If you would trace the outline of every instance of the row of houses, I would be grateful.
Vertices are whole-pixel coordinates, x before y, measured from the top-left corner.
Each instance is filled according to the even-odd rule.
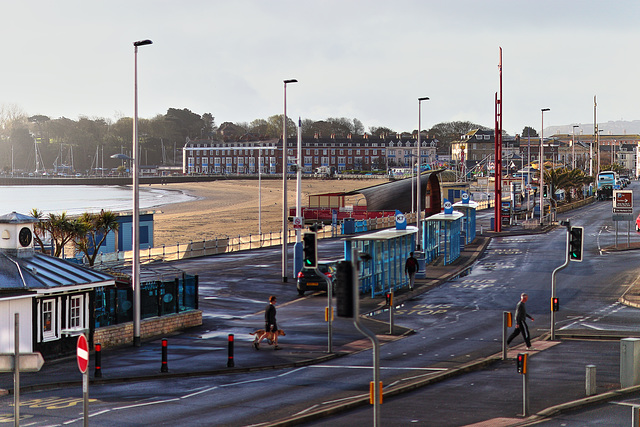
[[[303,173],[313,173],[317,168],[327,167],[340,173],[348,170],[369,171],[386,171],[394,167],[409,167],[417,162],[416,153],[417,140],[409,136],[398,135],[394,138],[379,138],[366,135],[357,137],[338,138],[334,136],[327,138],[316,137],[302,140],[301,165]],[[274,174],[281,174],[283,170],[282,139],[272,139],[264,141],[245,141],[233,142],[211,141],[188,141],[183,148],[183,174],[255,174],[259,173]],[[441,165],[450,160],[450,156],[443,152],[436,139],[425,137],[421,141],[421,164],[426,165]],[[298,155],[297,142],[293,139],[288,141],[287,152],[287,170],[292,171],[297,163]]]
[[[379,138],[366,135],[323,138],[318,136],[302,139],[301,165],[303,173],[312,173],[319,168],[326,167],[339,173],[352,170],[363,171],[387,171],[393,168],[410,168],[417,164],[417,134]],[[187,174],[281,174],[283,170],[282,139],[229,142],[204,140],[187,142],[183,148],[183,160],[182,173]],[[574,167],[596,170],[599,158],[600,164],[617,163],[637,176],[640,170],[637,166],[640,135],[600,135],[596,143],[592,135],[557,134],[543,140],[543,160]],[[462,171],[489,174],[494,170],[495,135],[492,129],[475,129],[461,136],[460,140],[445,144],[427,135],[421,135],[420,163],[423,169],[454,166]],[[505,136],[503,138],[503,169],[521,168],[539,160],[540,137]],[[297,142],[292,137],[287,143],[287,171],[293,171],[298,160]]]

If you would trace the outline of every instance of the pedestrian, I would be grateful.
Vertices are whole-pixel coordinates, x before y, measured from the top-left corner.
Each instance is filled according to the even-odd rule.
[[[530,336],[526,320],[527,317],[533,321],[535,319],[527,313],[525,305],[528,299],[528,295],[522,292],[520,300],[517,304],[515,314],[515,329],[512,333],[507,340],[507,346],[520,332],[523,336],[527,349],[530,349],[531,345]]]
[[[277,300],[275,295],[269,296],[269,303],[265,310],[265,332],[258,340],[254,345],[256,349],[259,349],[259,344],[265,337],[270,341],[269,335],[271,332],[271,339],[275,346],[274,350],[280,350],[280,347],[278,345],[278,329],[276,319],[276,309],[275,305]]]
[[[414,288],[415,276],[419,269],[418,261],[414,256],[414,252],[410,252],[409,257],[406,261],[405,266],[405,273],[409,278],[409,287],[411,291]]]

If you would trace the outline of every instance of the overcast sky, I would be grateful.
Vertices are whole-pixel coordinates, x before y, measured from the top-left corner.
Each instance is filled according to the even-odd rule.
[[[133,116],[133,40],[152,39],[153,45],[138,49],[139,117],[150,118],[171,108],[187,108],[199,114],[212,113],[218,125],[225,122],[248,122],[283,112],[283,79],[296,78],[299,82],[287,87],[287,112],[290,117],[318,120],[330,117],[359,118],[366,128],[385,125],[396,131],[410,131],[418,128],[418,96],[431,98],[422,104],[422,127],[426,129],[440,122],[466,120],[493,128],[495,94],[499,89],[499,47],[503,47],[503,128],[510,134],[520,133],[525,125],[540,129],[542,108],[551,108],[545,115],[545,126],[593,122],[593,95],[598,98],[598,122],[639,119],[639,90],[640,4],[637,0],[596,1],[432,0],[403,1],[295,0],[226,1],[206,0],[14,1],[0,0],[3,18],[0,27],[2,46],[0,104],[16,104],[29,115],[43,114],[53,118],[100,117],[114,119]]]

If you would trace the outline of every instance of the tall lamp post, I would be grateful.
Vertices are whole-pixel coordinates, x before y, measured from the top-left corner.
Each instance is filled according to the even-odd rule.
[[[417,200],[416,207],[416,225],[418,229],[417,236],[417,241],[416,248],[419,252],[421,249],[421,229],[420,225],[421,215],[421,102],[430,99],[427,97],[418,98],[419,108],[418,128],[417,145],[417,165],[416,200]]]
[[[133,134],[133,214],[132,237],[133,250],[132,271],[132,284],[134,293],[133,322],[133,345],[137,347],[141,345],[140,331],[141,315],[140,269],[140,262],[139,253],[140,245],[139,222],[139,154],[138,131],[138,101],[137,78],[137,59],[138,47],[152,44],[151,40],[146,39],[134,42],[134,107]]]
[[[575,169],[576,167],[575,154],[575,128],[579,127],[579,125],[573,125],[572,134],[572,169]]]
[[[543,226],[544,200],[543,190],[544,180],[544,149],[543,145],[544,125],[544,112],[551,110],[548,108],[542,108],[541,111],[541,129],[540,146],[539,169],[540,177],[539,181],[540,203],[540,208],[539,206],[540,214],[540,225]]]
[[[283,129],[283,160],[282,164],[283,172],[283,211],[282,234],[282,282],[288,282],[287,273],[287,269],[288,261],[287,257],[288,229],[288,218],[287,195],[287,138],[286,123],[287,119],[286,104],[286,94],[287,84],[292,83],[297,83],[297,79],[284,80],[284,106]]]

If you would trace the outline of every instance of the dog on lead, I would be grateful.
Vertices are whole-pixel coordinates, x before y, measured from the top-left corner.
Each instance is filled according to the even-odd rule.
[[[253,343],[254,347],[258,344],[259,338],[265,334],[265,330],[263,329],[259,329],[255,331],[250,333],[250,334],[255,336]],[[274,332],[268,332],[266,336],[267,340],[270,345],[273,345],[274,340],[275,336],[274,337]],[[284,336],[286,335],[284,331],[280,329],[278,329],[275,333],[279,336]]]

